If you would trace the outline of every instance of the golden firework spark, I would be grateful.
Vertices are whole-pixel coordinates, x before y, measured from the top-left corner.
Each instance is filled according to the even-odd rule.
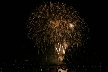
[[[36,46],[40,47],[38,48],[43,48],[46,46],[42,46],[46,44],[47,41],[48,44],[46,45],[50,45],[53,44],[52,48],[55,48],[55,50],[57,53],[59,57],[57,58],[61,61],[63,60],[65,53],[65,52],[67,48],[72,46],[72,47],[76,45],[78,46],[82,45],[82,41],[83,43],[85,39],[84,37],[87,35],[83,32],[85,32],[85,29],[87,29],[87,25],[85,25],[85,22],[81,19],[77,13],[77,11],[75,11],[73,7],[66,7],[66,4],[62,3],[60,5],[59,1],[58,3],[52,3],[50,2],[49,4],[47,3],[41,5],[40,7],[36,8],[36,10],[30,14],[30,16],[27,22],[28,36],[29,38],[34,40]]]

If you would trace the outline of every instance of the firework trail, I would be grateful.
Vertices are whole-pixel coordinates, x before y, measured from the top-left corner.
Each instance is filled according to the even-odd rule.
[[[66,49],[70,48],[68,47],[74,48],[74,46],[80,46],[86,41],[87,37],[87,32],[89,32],[88,28],[86,24],[79,16],[76,10],[72,7],[67,7],[66,4],[62,3],[53,3],[49,2],[51,3],[45,3],[43,4],[39,7],[35,9],[35,11],[31,13],[29,18],[27,22],[28,36],[28,38],[32,39],[35,43],[35,45],[39,48],[43,49],[44,51],[46,50],[48,45],[51,45],[50,49],[55,49],[53,50],[57,53],[58,59],[59,61],[63,61]]]

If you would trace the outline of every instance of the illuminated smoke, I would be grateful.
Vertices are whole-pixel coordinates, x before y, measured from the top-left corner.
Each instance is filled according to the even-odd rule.
[[[55,50],[55,51],[58,55],[58,59],[59,61],[63,61],[66,49],[70,48],[68,47],[75,48],[73,47],[77,45],[77,47],[82,45],[85,41],[87,38],[87,34],[85,33],[89,31],[85,22],[81,19],[77,13],[77,11],[75,11],[73,7],[67,7],[66,4],[62,3],[60,5],[59,1],[58,3],[53,3],[49,2],[51,3],[45,3],[40,6],[41,7],[36,8],[34,12],[31,13],[29,18],[27,22],[28,36],[28,37],[34,41],[36,46],[39,48],[44,49],[44,51],[47,49],[46,46],[51,45],[52,45],[51,48]]]

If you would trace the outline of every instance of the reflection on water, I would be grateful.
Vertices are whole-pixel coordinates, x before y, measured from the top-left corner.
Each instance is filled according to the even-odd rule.
[[[40,65],[42,66],[37,65],[37,63],[32,63],[28,62],[30,63],[24,62],[10,62],[8,63],[0,63],[1,67],[0,65],[0,72],[108,72],[108,66],[103,65],[101,66],[95,66],[97,65],[91,66],[80,66],[82,65],[77,66],[73,66],[69,67],[68,65],[61,65],[63,66],[57,65],[48,65],[44,66]]]

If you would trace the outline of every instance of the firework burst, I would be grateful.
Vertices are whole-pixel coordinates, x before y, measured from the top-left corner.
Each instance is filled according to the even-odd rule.
[[[64,61],[63,60],[65,53],[66,49],[70,48],[68,47],[75,48],[73,47],[77,45],[77,47],[82,45],[85,41],[87,38],[87,33],[85,33],[89,31],[85,22],[81,19],[77,13],[77,11],[72,7],[66,7],[66,4],[62,3],[53,3],[49,2],[51,3],[45,3],[40,6],[41,7],[36,8],[34,12],[31,13],[29,18],[27,22],[28,36],[31,40],[32,38],[35,43],[35,44],[37,47],[42,49],[45,50],[47,49],[46,46],[51,45],[50,49],[54,49],[58,56],[58,60],[60,61]]]

